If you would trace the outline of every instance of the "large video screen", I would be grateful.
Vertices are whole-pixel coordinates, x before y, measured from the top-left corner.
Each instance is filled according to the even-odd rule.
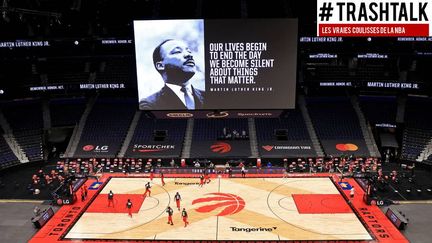
[[[297,31],[298,27],[296,19],[264,19],[208,20],[193,19],[195,20],[146,20],[134,21],[134,30],[139,106],[141,110],[203,110],[226,109],[290,109],[295,107],[297,47]]]

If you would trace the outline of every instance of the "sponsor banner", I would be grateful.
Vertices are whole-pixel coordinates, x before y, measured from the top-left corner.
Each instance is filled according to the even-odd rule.
[[[251,156],[251,151],[250,144],[249,140],[218,140],[214,141],[193,141],[191,146],[190,157],[194,158],[225,158],[242,157],[242,158]]]
[[[87,157],[101,157],[116,156],[116,154],[119,150],[121,148],[117,145],[115,149],[113,145],[102,144],[87,142],[81,142],[78,146],[75,152],[74,156],[86,158]]]
[[[178,157],[181,155],[182,145],[180,144],[175,144],[172,142],[156,142],[152,141],[147,143],[131,143],[126,153],[127,158],[128,157],[140,158],[145,157]]]
[[[370,156],[369,150],[367,149],[366,144],[364,140],[321,140],[321,143],[325,153],[328,155],[338,156],[345,155],[366,156]]]
[[[311,141],[276,141],[259,141],[259,152],[262,157],[282,157],[291,158],[304,157],[317,156],[316,152],[313,147]]]
[[[432,8],[432,4],[426,0],[384,0],[380,1],[370,0],[349,1],[345,0],[317,0],[317,36],[336,36],[341,37],[352,36],[375,37],[401,37],[405,36],[412,37],[419,37],[431,36]]]
[[[176,119],[199,118],[274,118],[279,117],[282,112],[282,110],[233,110],[225,111],[183,111],[185,112],[179,111],[153,111],[152,113],[156,118],[161,119]]]

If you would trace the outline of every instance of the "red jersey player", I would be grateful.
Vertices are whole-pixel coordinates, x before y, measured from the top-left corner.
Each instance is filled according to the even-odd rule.
[[[204,176],[202,173],[200,176],[200,181],[199,186],[202,187],[203,187],[204,183]]]
[[[173,225],[172,217],[173,213],[173,210],[169,205],[166,210],[166,211],[168,215],[168,220],[167,224],[169,224]]]
[[[208,174],[207,170],[205,170],[204,175],[204,183],[210,183],[211,182],[209,172]]]
[[[185,227],[189,224],[188,219],[188,215],[184,207],[182,213],[182,218],[185,225],[183,226]]]
[[[113,193],[110,189],[110,192],[108,194],[108,207],[110,207],[111,203],[114,208],[114,197],[113,199],[114,195]]]
[[[126,204],[126,207],[128,211],[128,214],[131,218],[132,216],[132,209],[133,205],[131,201],[130,200],[129,198]]]
[[[180,205],[181,197],[179,193],[177,191],[174,197],[176,204],[177,207],[180,212]]]
[[[162,171],[161,170],[160,175],[162,186],[166,185],[165,184],[164,179],[164,175]]]
[[[147,195],[148,192],[150,198],[151,194],[151,189],[150,191],[151,187],[150,182],[147,182],[145,186],[146,190],[144,193],[144,197],[148,196]]]
[[[152,169],[150,169],[150,180],[153,181],[154,175],[154,170]]]

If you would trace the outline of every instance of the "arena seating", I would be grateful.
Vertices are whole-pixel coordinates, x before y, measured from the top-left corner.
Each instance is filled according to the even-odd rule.
[[[323,147],[324,151],[327,155],[334,155],[338,156],[344,153],[354,154],[360,156],[369,156],[370,154],[366,146],[358,118],[356,113],[348,97],[310,97],[306,99],[310,116],[315,128],[318,137]],[[345,144],[354,144],[353,148],[346,148]]]
[[[51,123],[52,127],[72,126],[76,125],[79,121],[84,110],[86,106],[86,98],[75,98],[73,99],[54,99],[50,101],[50,105]]]
[[[288,158],[309,157],[313,157],[317,155],[313,148],[311,139],[301,112],[298,110],[293,110],[281,115],[281,118],[263,118],[255,119],[257,138],[261,157],[283,157]],[[273,151],[273,149],[268,150],[264,149],[269,146],[275,146],[273,145],[286,146],[292,149],[281,150],[277,152]]]
[[[307,104],[309,112],[317,133],[318,137],[322,140],[345,139],[363,139],[363,138],[357,116],[348,98],[346,97],[324,97],[322,98],[307,98]]]
[[[429,111],[432,104],[432,100],[424,98],[409,97],[406,105],[405,122],[406,126],[403,135],[402,158],[409,160],[415,160],[420,154],[427,144],[432,138],[432,125],[430,122],[432,119],[432,115]]]
[[[45,62],[40,62],[40,72],[47,74],[48,84],[58,84],[81,83],[88,83],[89,77],[89,62],[84,59],[68,58],[66,59],[49,59]]]
[[[361,108],[371,125],[378,124],[396,124],[396,120],[397,104],[396,97],[392,96],[359,96],[359,100]]]
[[[232,119],[195,119],[190,154],[192,158],[224,157],[227,158],[243,158],[251,156],[251,149],[249,137],[248,119],[234,118]]]
[[[247,119],[235,118],[237,119],[195,119],[194,125],[193,138],[194,141],[207,140],[215,140],[223,137],[223,131],[224,127],[232,132],[235,131],[242,133],[242,131],[246,131],[246,134],[249,134],[248,123]]]
[[[43,125],[41,103],[37,100],[32,100],[26,101],[8,103],[3,107],[3,111],[6,118],[13,131],[16,140],[30,161],[38,161],[43,159],[43,149],[42,145]]]
[[[406,127],[403,134],[402,159],[403,158],[409,160],[416,160],[417,158],[425,147],[432,137],[432,130],[429,130],[412,127]]]
[[[17,84],[25,84],[29,86],[39,86],[41,83],[40,75],[37,73],[37,69],[35,64],[26,60],[9,60],[6,62],[0,62],[0,82],[3,87],[12,86],[12,87]],[[17,83],[10,81],[17,80]]]
[[[139,120],[133,136],[130,142],[130,146],[134,146],[134,144],[173,144],[180,148],[182,147],[186,129],[187,120],[183,119],[176,120],[164,119],[156,120],[142,115]],[[155,141],[155,134],[154,134],[156,130],[166,130],[167,132],[166,137],[164,137],[163,141]],[[137,155],[132,153],[131,150],[127,150],[126,157],[136,157]],[[176,155],[180,157],[180,154]]]
[[[154,141],[154,130],[167,130],[167,134],[166,141],[178,142],[183,141],[184,137],[184,133],[186,129],[186,125],[187,121],[185,120],[176,120],[162,119],[158,120],[144,117],[141,117],[135,130],[134,136],[131,141],[131,143],[137,142]]]
[[[300,111],[294,110],[288,113],[282,118],[261,118],[255,119],[257,138],[259,141],[270,140],[276,140],[276,137],[274,131],[280,129],[287,129],[287,140],[291,141],[292,140],[296,141],[299,140],[310,140],[310,137],[306,127],[305,122]]]
[[[115,157],[118,153],[126,135],[132,119],[135,113],[136,107],[136,100],[130,99],[109,99],[99,98],[94,105],[94,106],[88,117],[80,139],[79,145],[75,153],[75,156],[80,157],[90,156],[82,151],[82,147],[86,145],[103,146],[108,146],[108,149],[104,153],[91,155],[92,156]]]
[[[135,71],[133,67],[135,66],[133,59],[130,57],[124,57],[120,58],[112,58],[107,61],[102,61],[100,64],[98,69],[96,73],[96,83],[130,83],[133,79]]]
[[[12,151],[9,146],[6,142],[3,136],[3,134],[1,131],[0,136],[0,169],[6,168],[14,165],[19,164],[19,161]]]
[[[431,165],[432,165],[432,154],[428,156],[428,158],[424,161],[423,162],[428,164]]]

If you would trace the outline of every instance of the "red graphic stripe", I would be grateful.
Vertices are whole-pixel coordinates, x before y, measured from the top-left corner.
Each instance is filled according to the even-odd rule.
[[[142,149],[137,151],[141,152],[156,152],[164,150],[162,149]]]
[[[218,208],[219,207],[230,205],[235,203],[231,201],[227,201],[225,202],[224,202],[208,205],[200,207],[196,209],[195,210],[199,212],[209,212],[214,210]]]
[[[196,209],[195,210],[202,213],[205,213],[213,211],[220,207],[227,206],[229,206],[225,208],[216,216],[223,216],[236,213],[245,207],[245,204],[239,204],[232,201],[227,201],[229,202],[225,202],[209,205],[200,207]]]
[[[217,197],[211,197],[195,199],[192,203],[192,204],[204,202],[214,201],[231,200],[234,198],[230,197],[223,197],[219,196]]]
[[[234,214],[242,210],[245,206],[245,204],[236,204],[232,205],[228,207],[227,207],[218,214],[218,216],[223,216],[231,214]]]

